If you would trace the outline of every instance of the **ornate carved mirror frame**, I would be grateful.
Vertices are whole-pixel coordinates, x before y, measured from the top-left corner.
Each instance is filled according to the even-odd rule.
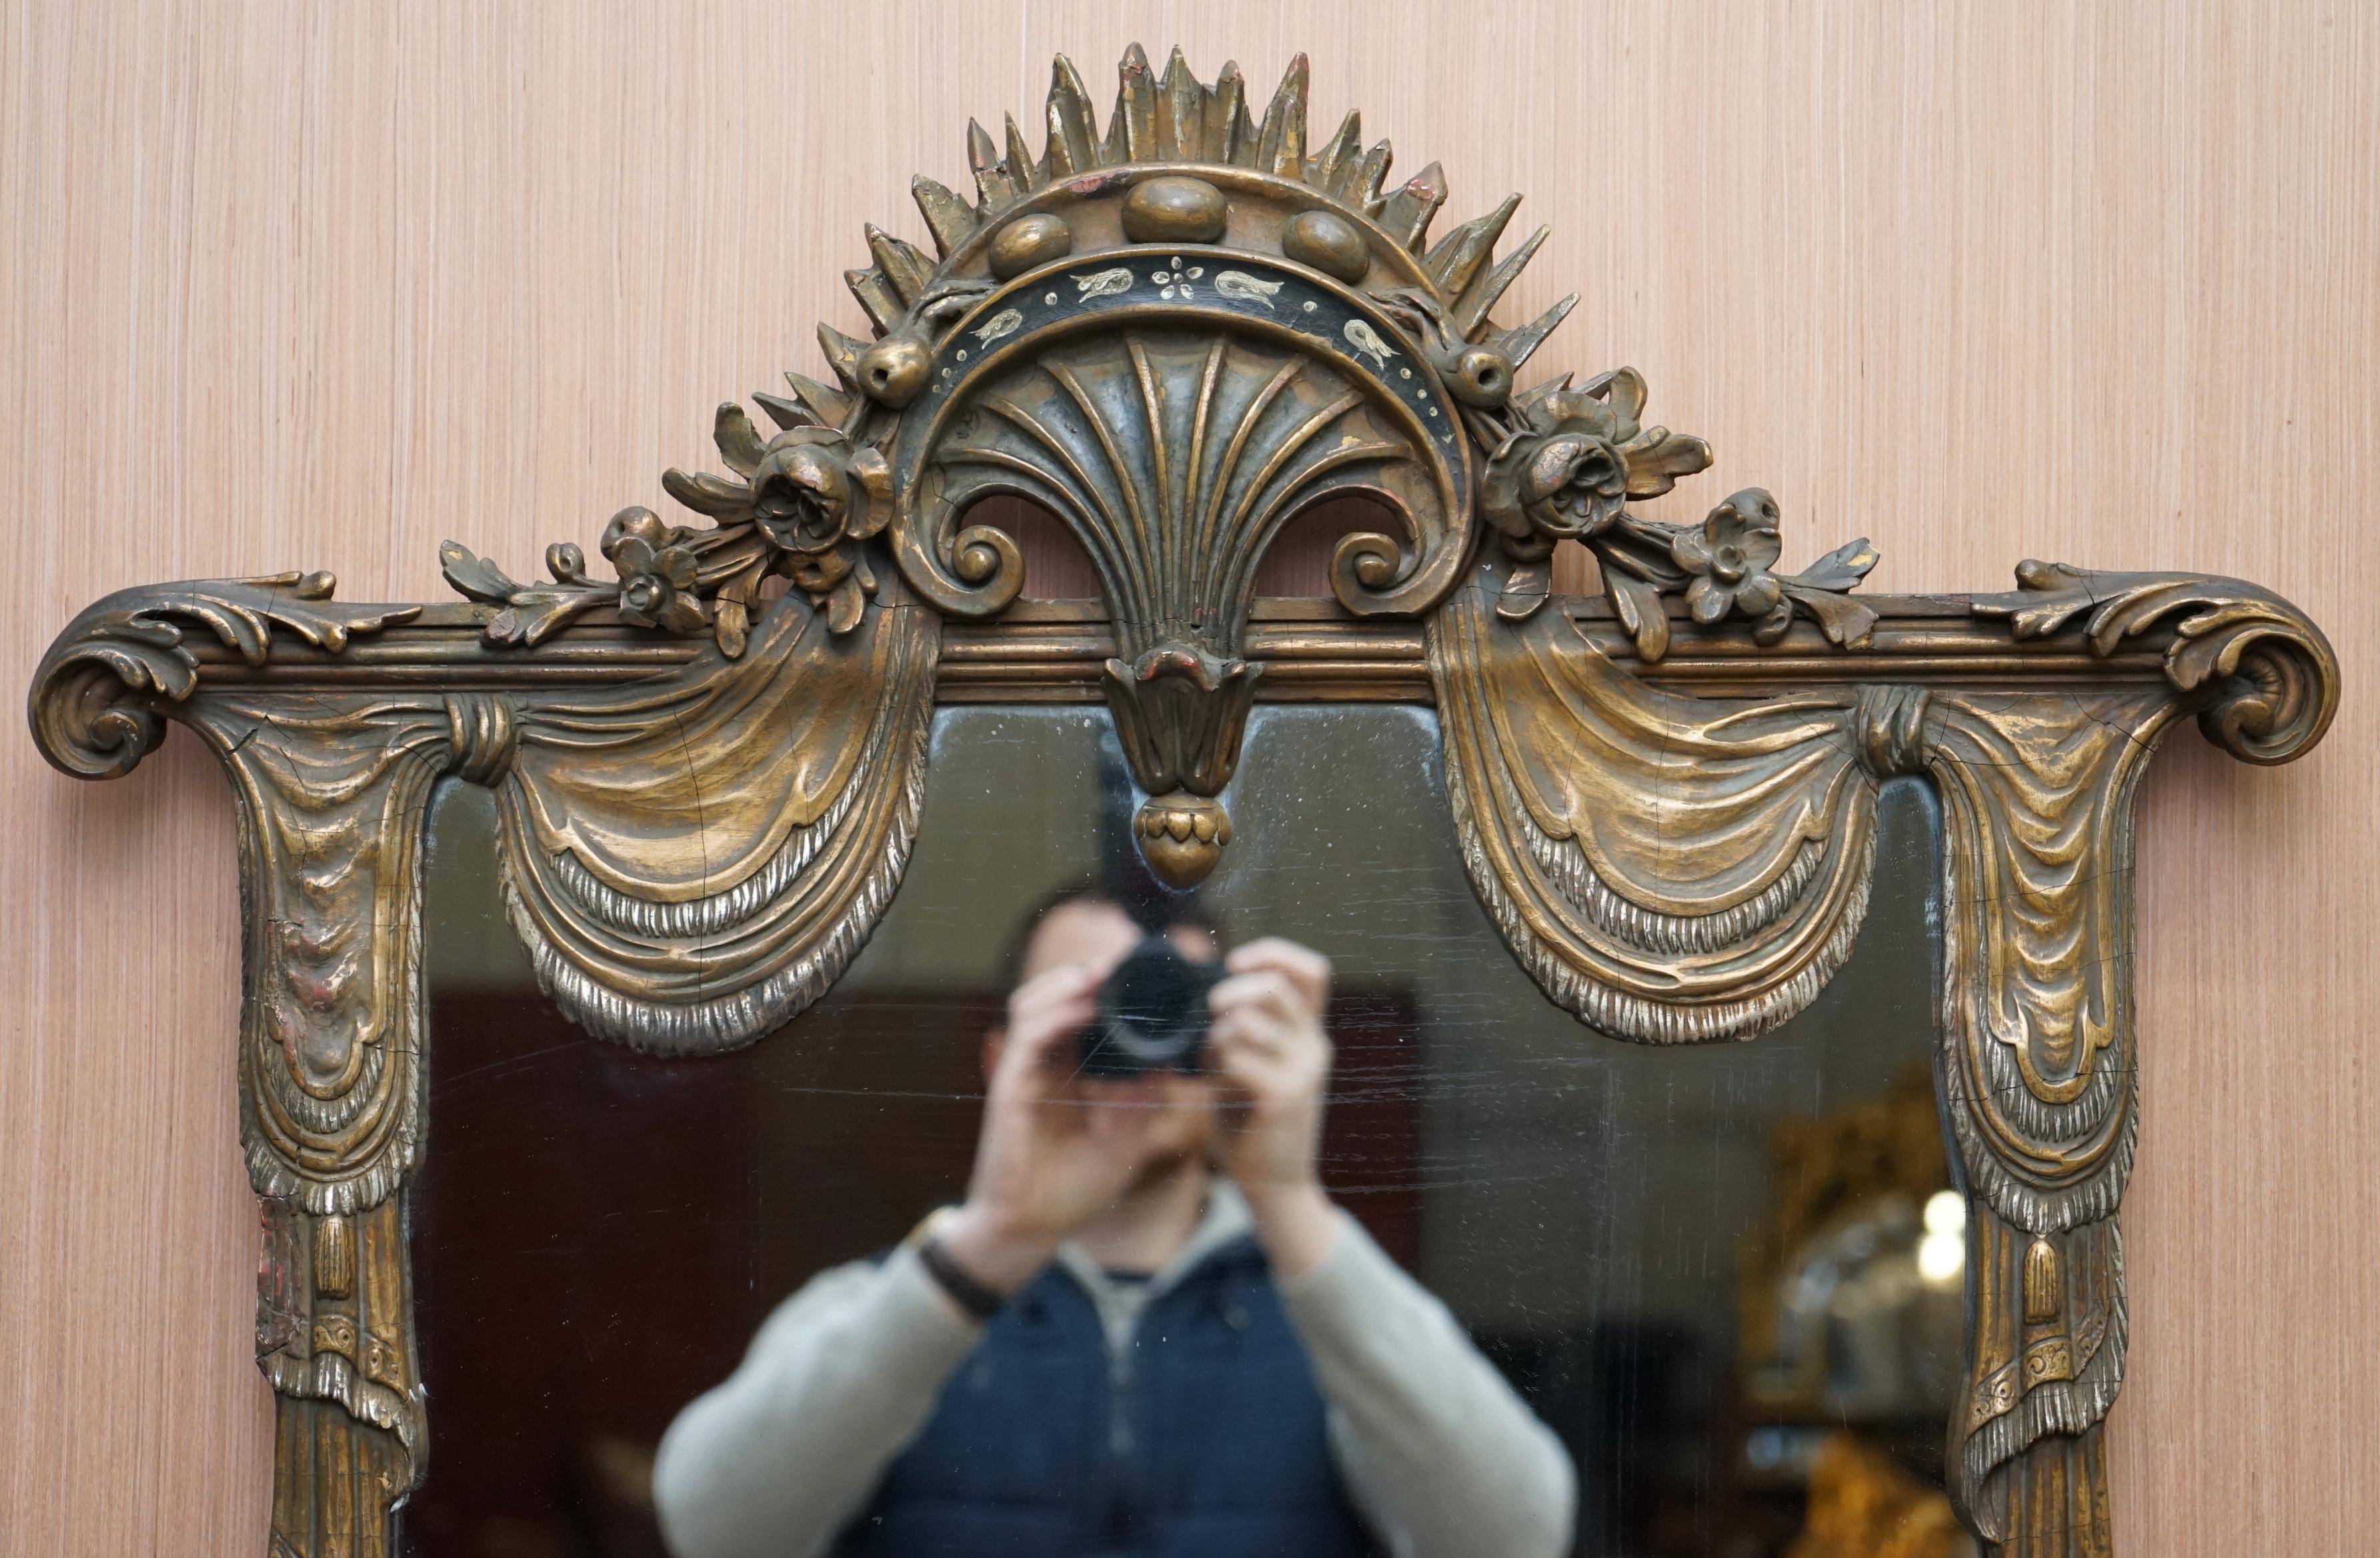
[[[442,555],[462,604],[340,605],[327,574],[159,585],[114,594],[73,621],[37,670],[29,714],[48,760],[88,779],[128,773],[176,719],[216,750],[238,792],[245,945],[241,1135],[264,1217],[256,1356],[279,1398],[273,1552],[380,1552],[426,1445],[402,1206],[425,1141],[420,842],[431,787],[447,776],[495,791],[509,914],[552,997],[592,1033],[649,1051],[687,1055],[743,1045],[787,1021],[835,981],[897,888],[917,821],[937,704],[1105,701],[1146,802],[1134,831],[1160,876],[1195,884],[1231,841],[1224,794],[1252,699],[1434,704],[1455,832],[1480,900],[1547,996],[1606,1034],[1651,1045],[1753,1038],[1802,1008],[1847,956],[1867,900],[1877,784],[1895,774],[1930,779],[1944,815],[1940,1094],[1968,1198],[1970,1356],[1949,1460],[1952,1497],[1993,1552],[2037,1556],[2109,1551],[2102,1422],[2120,1382],[2126,1332],[2119,1211],[2137,1130],[2131,984],[2133,795],[2158,739],[2181,716],[2246,762],[2286,763],[2320,740],[2338,699],[2338,662],[2315,625],[2274,594],[2230,579],[2021,563],[2011,593],[1910,598],[1854,596],[1876,554],[1859,540],[1785,574],[1776,502],[1749,489],[1682,527],[1629,510],[1710,463],[1705,442],[1645,423],[1645,384],[1633,370],[1522,386],[1527,362],[1575,299],[1518,325],[1492,315],[1545,233],[1496,255],[1518,198],[1428,240],[1447,187],[1436,165],[1398,185],[1355,120],[1309,143],[1302,56],[1258,117],[1233,66],[1208,86],[1175,55],[1160,75],[1134,49],[1104,132],[1074,67],[1057,62],[1042,153],[969,127],[976,199],[915,182],[932,253],[870,228],[868,266],[847,273],[876,339],[820,331],[832,378],[754,397],[778,432],[722,405],[715,436],[728,475],[666,473],[668,494],[707,524],[624,509],[601,535],[602,578],[573,543],[548,550],[549,583],[525,585],[456,544]],[[1395,529],[1339,543],[1328,602],[1255,599],[1257,564],[1286,522],[1321,499],[1355,493],[1377,502]],[[1097,566],[1105,610],[1020,600],[1021,550],[972,506],[1002,493],[1057,514]],[[1565,539],[1594,552],[1605,594],[1554,596],[1549,555]]]

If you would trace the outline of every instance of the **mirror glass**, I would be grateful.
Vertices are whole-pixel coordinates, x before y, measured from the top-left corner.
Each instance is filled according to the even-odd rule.
[[[1458,858],[1429,711],[1395,706],[1260,707],[1229,795],[1236,838],[1195,899],[1153,898],[1124,841],[1132,793],[1100,708],[958,707],[937,715],[926,819],[903,888],[844,980],[808,1013],[739,1054],[662,1061],[586,1037],[541,996],[503,915],[488,792],[451,783],[435,797],[428,875],[431,1145],[408,1213],[432,1444],[427,1481],[400,1516],[404,1551],[429,1558],[709,1558],[710,1553],[1344,1553],[1501,1551],[1738,1558],[1968,1552],[1941,1494],[1944,1430],[1961,1366],[1962,1225],[1931,1079],[1938,956],[1937,818],[1930,791],[1910,780],[1885,789],[1873,903],[1852,960],[1806,1013],[1754,1043],[1658,1050],[1606,1038],[1548,1004],[1501,945]],[[965,1202],[986,1118],[987,1072],[1014,1045],[1054,1066],[1073,1136],[1004,1157],[1056,1179],[1117,1172],[1101,1152],[1134,1154],[1130,1184],[978,1328],[961,1298],[1035,1240],[961,1213],[938,1223],[931,1256],[906,1242],[930,1211]],[[1117,1041],[1087,1057],[1082,1023],[1044,1043],[1026,1031],[1097,1005],[1006,1017],[1013,984],[1039,971],[1043,1003],[1087,1000],[1062,964],[1112,961],[1160,920],[1175,961],[1148,979],[1205,993],[1219,949],[1243,949],[1227,1022],[1178,1069],[1108,1083],[1093,1077],[1161,1023],[1087,1026]],[[1313,1026],[1333,1051],[1314,1160],[1332,1214],[1262,1165],[1295,1159],[1297,1080]],[[1210,1070],[1226,1043],[1235,1068],[1270,1067],[1263,1129]],[[1302,952],[1248,950],[1267,937],[1321,954],[1330,981],[1309,1025]],[[1065,1200],[1015,1169],[1007,1206]]]

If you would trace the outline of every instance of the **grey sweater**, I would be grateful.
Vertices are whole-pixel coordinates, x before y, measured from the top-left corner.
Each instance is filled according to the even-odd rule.
[[[890,1463],[927,1422],[944,1385],[984,1331],[947,1300],[910,1250],[880,1263],[857,1262],[821,1273],[767,1319],[734,1375],[684,1409],[662,1441],[653,1486],[663,1531],[677,1558],[818,1558],[867,1506]],[[1280,1289],[1330,1409],[1330,1449],[1350,1499],[1393,1558],[1556,1558],[1569,1548],[1575,1497],[1574,1473],[1565,1450],[1474,1347],[1445,1308],[1402,1272],[1343,1213],[1340,1237],[1322,1264]],[[1249,1230],[1250,1214],[1235,1188],[1219,1181],[1196,1234],[1150,1283],[1113,1283],[1076,1247],[1062,1248],[1059,1260],[1096,1303],[1112,1351],[1128,1347],[1141,1310],[1214,1248]]]

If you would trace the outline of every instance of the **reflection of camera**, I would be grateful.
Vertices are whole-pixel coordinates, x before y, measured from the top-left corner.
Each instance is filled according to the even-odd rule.
[[[1119,1079],[1167,1069],[1194,1073],[1200,1069],[1199,1051],[1209,1024],[1208,993],[1224,975],[1219,964],[1193,962],[1162,935],[1147,936],[1104,981],[1099,991],[1098,1018],[1083,1037],[1082,1073]]]

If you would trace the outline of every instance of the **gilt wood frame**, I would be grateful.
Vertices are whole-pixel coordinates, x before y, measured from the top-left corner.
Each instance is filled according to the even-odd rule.
[[[78,616],[37,670],[29,712],[42,751],[78,778],[127,773],[177,719],[217,750],[237,792],[245,941],[241,1133],[265,1221],[256,1349],[278,1399],[273,1553],[380,1553],[427,1453],[401,1208],[424,1142],[420,832],[429,789],[445,775],[497,790],[507,907],[550,994],[599,1036],[671,1054],[750,1043],[830,986],[898,887],[927,779],[925,735],[937,703],[1106,702],[1147,801],[1135,833],[1160,876],[1195,884],[1231,841],[1224,795],[1251,701],[1409,701],[1439,708],[1453,825],[1480,899],[1548,996],[1613,1036],[1647,1044],[1750,1038],[1793,1015],[1840,965],[1865,907],[1876,785],[1896,773],[1927,777],[1945,815],[1942,1099],[1969,1200],[1971,1369],[1950,1434],[1952,1496],[1990,1551],[2033,1558],[2111,1552],[2101,1434],[2125,1350],[2119,1205],[2137,1128],[2131,981],[2132,795],[2161,735],[2181,715],[2245,761],[2288,762],[2318,742],[2337,706],[2338,666],[2320,631],[2277,596],[2235,580],[2022,565],[2012,593],[1893,598],[1852,595],[1876,556],[1863,540],[1783,575],[1775,500],[1748,489],[1681,527],[1628,510],[1709,464],[1706,444],[1641,422],[1645,386],[1631,370],[1519,390],[1515,377],[1570,307],[1509,328],[1490,314],[1544,235],[1495,258],[1517,198],[1425,246],[1446,185],[1435,165],[1398,187],[1354,120],[1309,148],[1302,56],[1258,119],[1232,66],[1210,85],[1131,51],[1105,133],[1072,66],[1057,63],[1042,154],[971,127],[972,202],[922,178],[914,188],[936,255],[870,228],[871,265],[848,275],[877,339],[820,332],[834,383],[791,375],[792,397],[755,397],[783,430],[765,440],[739,406],[721,407],[715,435],[734,477],[668,473],[663,484],[708,529],[624,509],[603,534],[608,582],[568,543],[549,550],[552,584],[525,586],[451,542],[442,558],[462,604],[339,605],[327,574],[170,584],[119,592]],[[1384,505],[1401,533],[1348,537],[1332,560],[1332,600],[1257,600],[1256,563],[1285,522],[1321,498],[1353,491]],[[1023,601],[1020,550],[968,507],[1001,492],[1056,512],[1099,566],[1104,606]],[[1606,594],[1552,597],[1548,557],[1565,540],[1594,550]]]

